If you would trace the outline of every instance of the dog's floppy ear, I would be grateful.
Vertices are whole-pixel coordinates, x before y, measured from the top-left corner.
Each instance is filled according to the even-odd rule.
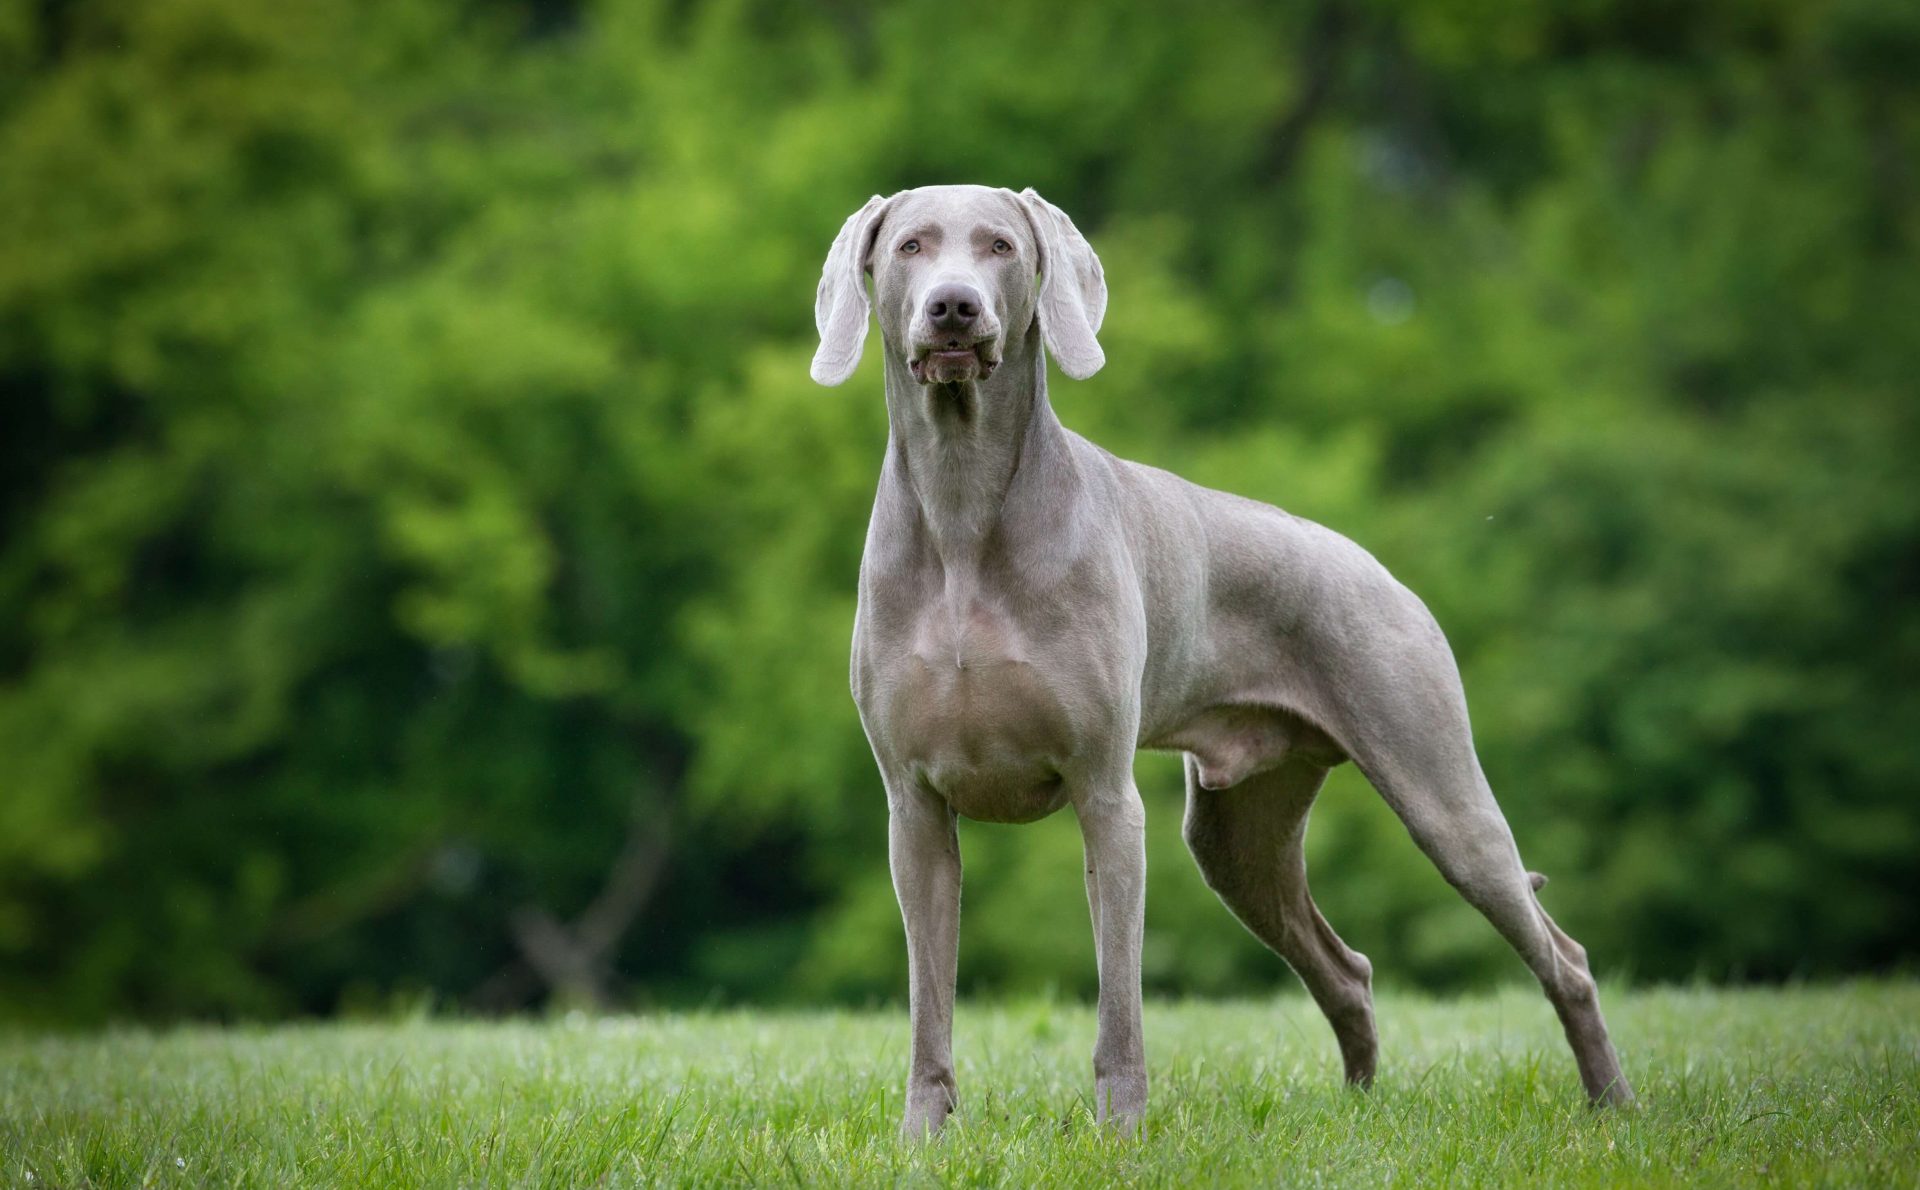
[[[1064,373],[1074,379],[1086,379],[1102,368],[1105,356],[1095,336],[1103,318],[1108,296],[1101,263],[1091,247],[1066,214],[1029,188],[1018,196],[1032,224],[1041,250],[1038,312],[1043,340]]]
[[[843,383],[858,365],[868,331],[869,307],[865,278],[869,256],[888,199],[876,195],[846,220],[827,255],[816,297],[815,318],[820,341],[809,371],[814,381],[832,387]]]

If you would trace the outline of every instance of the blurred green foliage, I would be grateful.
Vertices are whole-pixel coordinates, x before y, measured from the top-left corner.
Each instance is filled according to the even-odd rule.
[[[1033,186],[1074,215],[1104,259],[1113,295],[1100,376],[1052,390],[1064,420],[1117,452],[1289,508],[1357,538],[1429,601],[1460,653],[1484,763],[1553,911],[1611,976],[1772,978],[1905,964],[1920,950],[1920,411],[1920,10],[1905,1],[1524,4],[1410,0],[1164,5],[642,3],[0,2],[0,1015],[62,1019],[328,1011],[418,993],[482,1005],[530,1002],[528,920],[580,920],[628,851],[625,926],[593,976],[623,998],[890,998],[905,988],[879,787],[844,684],[856,567],[886,423],[873,356],[842,391],[810,384],[811,293],[831,235],[867,195],[942,180]],[[1309,855],[1322,908],[1386,979],[1454,987],[1522,972],[1348,768],[1318,807]],[[1095,978],[1072,821],[966,829],[965,986],[1090,993]],[[1141,760],[1152,825],[1147,979],[1159,991],[1244,991],[1288,978],[1204,890],[1180,847],[1178,763]]]

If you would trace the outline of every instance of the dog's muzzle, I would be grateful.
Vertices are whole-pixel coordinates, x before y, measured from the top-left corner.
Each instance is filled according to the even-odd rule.
[[[914,337],[915,347],[908,362],[911,372],[920,383],[951,383],[988,378],[999,362],[995,348],[998,327],[979,290],[970,284],[950,281],[935,285],[921,303]]]

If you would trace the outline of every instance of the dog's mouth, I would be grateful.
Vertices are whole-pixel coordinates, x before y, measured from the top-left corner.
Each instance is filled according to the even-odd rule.
[[[956,339],[920,347],[909,361],[909,369],[915,380],[922,384],[986,380],[1001,362],[992,356],[990,340],[968,345]]]

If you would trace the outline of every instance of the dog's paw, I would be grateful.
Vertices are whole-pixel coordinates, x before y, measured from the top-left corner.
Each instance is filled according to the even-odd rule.
[[[906,1108],[900,1131],[901,1139],[908,1141],[919,1141],[931,1139],[938,1134],[955,1107],[954,1094],[950,1087],[937,1083],[908,1088]]]
[[[1144,1073],[1125,1075],[1118,1074],[1096,1078],[1096,1120],[1119,1135],[1129,1138],[1137,1137],[1140,1133],[1147,1099],[1147,1081]]]
[[[1594,1108],[1630,1113],[1639,1112],[1641,1104],[1623,1075],[1610,1083],[1597,1094],[1590,1097],[1590,1105]]]

